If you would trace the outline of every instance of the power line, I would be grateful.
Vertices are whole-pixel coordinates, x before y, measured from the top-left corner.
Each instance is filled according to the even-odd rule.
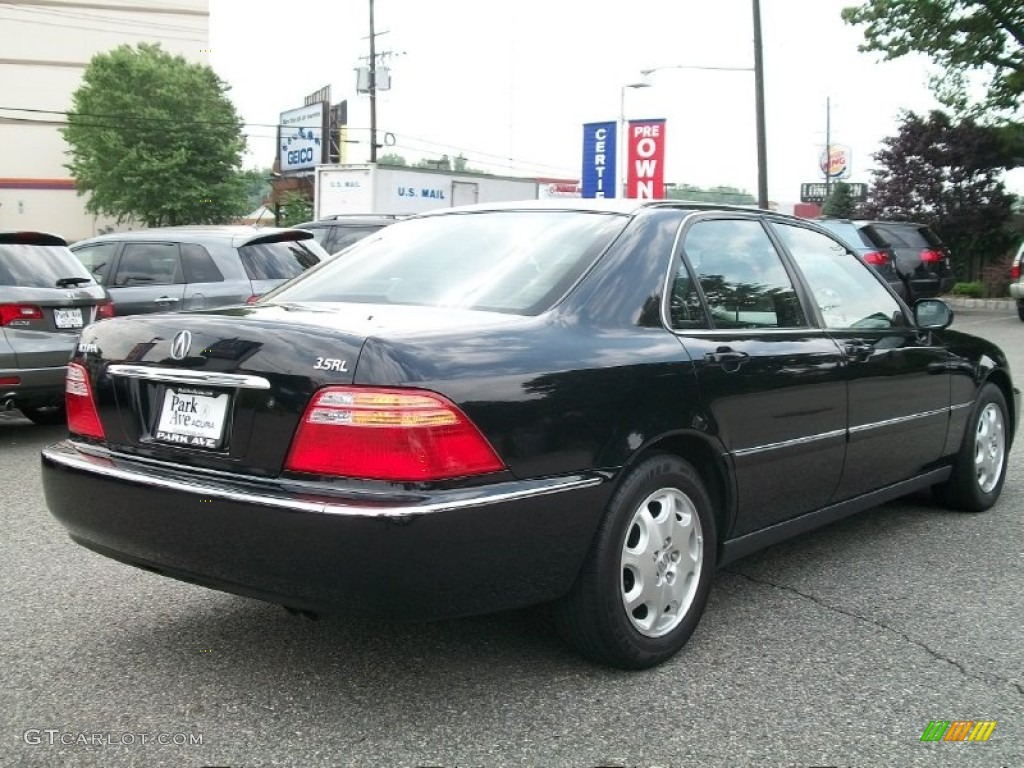
[[[18,23],[39,25],[49,27],[58,27],[76,30],[98,32],[115,35],[121,35],[133,38],[137,38],[182,41],[192,41],[205,44],[208,38],[202,37],[186,37],[135,32],[130,30],[123,31],[111,29],[106,29],[76,25],[65,25],[52,22],[20,19],[4,16],[0,16],[0,20],[13,21]]]
[[[204,31],[200,27],[185,25],[166,24],[158,22],[137,21],[124,17],[115,17],[94,13],[83,13],[37,8],[28,8],[18,4],[9,2],[0,2],[1,7],[17,12],[46,16],[54,16],[60,18],[108,24],[116,24],[120,26],[129,26],[181,32],[199,32]]]

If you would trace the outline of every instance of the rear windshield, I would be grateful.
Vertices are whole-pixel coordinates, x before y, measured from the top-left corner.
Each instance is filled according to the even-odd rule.
[[[272,300],[283,302],[352,302],[400,304],[497,311],[518,314],[536,314],[548,308],[564,294],[624,228],[629,218],[620,215],[573,211],[495,211],[433,216],[403,221],[380,230],[377,236],[354,243],[345,254],[271,295]]]
[[[92,276],[66,246],[47,245],[13,244],[0,244],[0,285],[39,288],[72,288],[95,284]]]
[[[820,220],[815,222],[835,234],[852,246],[858,248],[871,245],[867,238],[863,236],[861,232],[852,222],[836,220]]]
[[[926,227],[914,225],[897,225],[875,224],[871,226],[888,241],[893,247],[930,248],[941,246],[939,238]]]
[[[276,280],[293,278],[320,262],[323,252],[311,238],[303,241],[291,240],[247,245],[239,248],[241,259],[250,280]]]

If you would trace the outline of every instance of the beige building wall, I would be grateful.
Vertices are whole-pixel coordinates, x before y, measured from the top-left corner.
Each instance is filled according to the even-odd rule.
[[[65,166],[67,148],[59,131],[83,73],[92,56],[128,43],[159,42],[163,49],[197,63],[209,64],[209,0],[6,0],[0,7],[0,208],[0,229],[40,230],[52,232],[74,241],[117,226],[114,221],[88,215]]]

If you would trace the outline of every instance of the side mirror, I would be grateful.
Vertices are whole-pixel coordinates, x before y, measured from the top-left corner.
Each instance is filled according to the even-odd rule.
[[[913,308],[915,323],[918,328],[925,330],[941,330],[946,328],[953,322],[953,310],[944,301],[937,299],[921,299],[916,302]]]

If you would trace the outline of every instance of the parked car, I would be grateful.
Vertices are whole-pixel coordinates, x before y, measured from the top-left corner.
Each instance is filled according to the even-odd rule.
[[[951,292],[955,280],[949,250],[937,234],[926,225],[910,222],[880,221],[858,221],[857,226],[876,247],[891,247],[895,254],[897,271],[907,282],[911,300],[934,297]]]
[[[102,235],[77,242],[70,249],[107,289],[119,315],[198,309],[241,304],[255,298],[329,257],[309,232],[295,228],[256,228],[232,225],[228,226],[193,226],[158,228]]]
[[[66,371],[83,327],[96,320],[112,316],[113,307],[104,290],[71,254],[65,240],[53,234],[30,231],[0,231],[0,410],[16,408],[36,424],[58,424],[64,421],[64,395]]]
[[[684,645],[701,617],[716,568],[772,543],[912,492],[930,488],[943,503],[957,510],[984,511],[999,499],[1021,407],[1005,354],[987,340],[948,330],[953,314],[942,300],[920,300],[910,309],[893,295],[879,275],[832,235],[812,222],[764,211],[668,201],[557,200],[447,208],[397,222],[246,307],[115,319],[88,327],[68,372],[69,438],[42,451],[42,474],[48,507],[76,542],[99,553],[158,573],[306,611],[351,611],[411,620],[462,616],[553,601],[559,630],[588,658],[628,669],[663,663]]]
[[[312,232],[316,240],[328,253],[335,255],[353,243],[399,220],[400,216],[380,214],[342,214],[331,216],[297,225],[298,228]]]
[[[1024,272],[1024,243],[1022,243],[1015,256],[1011,266],[1011,281],[1009,287],[1010,294],[1016,301],[1019,318],[1024,322],[1024,275],[1021,274]]]
[[[875,244],[869,237],[868,233],[858,228],[855,222],[841,218],[819,218],[815,222],[840,238],[868,264],[877,270],[899,296],[906,301],[910,299],[908,284],[896,268],[896,255],[889,244]]]

